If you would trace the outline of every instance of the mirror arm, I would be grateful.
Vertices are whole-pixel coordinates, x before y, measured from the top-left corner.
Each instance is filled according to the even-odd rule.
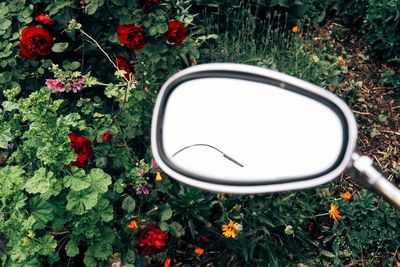
[[[359,182],[383,196],[387,200],[396,207],[400,209],[400,189],[390,182],[383,176],[381,172],[376,169],[373,165],[372,159],[366,156],[362,156],[355,152],[352,156],[353,163],[350,171]]]

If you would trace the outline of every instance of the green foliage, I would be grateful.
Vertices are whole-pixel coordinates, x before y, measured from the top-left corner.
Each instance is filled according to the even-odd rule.
[[[396,0],[374,1],[370,0],[368,4],[368,9],[365,17],[365,21],[363,25],[364,35],[366,39],[371,45],[375,53],[385,58],[390,58],[399,57],[400,53],[400,18],[399,14],[400,10],[400,1]]]
[[[341,20],[347,25],[354,27],[360,27],[364,20],[368,7],[368,0],[354,0],[350,1],[342,0],[336,0],[335,4],[337,7],[337,13],[340,17]]]

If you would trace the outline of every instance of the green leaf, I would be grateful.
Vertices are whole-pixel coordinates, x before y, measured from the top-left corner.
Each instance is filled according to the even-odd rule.
[[[67,203],[66,208],[68,211],[72,211],[73,214],[81,215],[85,213],[96,205],[98,200],[98,192],[92,189],[88,189],[90,190],[85,190],[74,192],[76,191],[71,191],[67,196]]]
[[[181,224],[178,223],[178,222],[174,222],[170,224],[170,231],[171,235],[177,238],[181,237],[185,235],[185,231]]]
[[[99,7],[97,2],[95,1],[91,1],[85,8],[85,13],[89,15],[90,15],[94,14],[97,11],[98,7]]]
[[[87,188],[91,185],[91,181],[89,180],[88,179],[86,174],[84,170],[80,169],[74,169],[72,177],[71,175],[67,176],[64,177],[64,186],[68,188],[71,188],[72,191],[79,191],[83,190]]]
[[[25,186],[26,191],[33,194],[40,193],[42,198],[46,200],[52,196],[54,195],[58,195],[62,189],[59,180],[57,179],[53,176],[53,172],[49,171],[47,174],[45,168],[41,168],[36,171],[34,176],[32,178],[28,178],[27,182]]]
[[[8,101],[4,101],[2,104],[2,105],[4,109],[4,111],[11,111],[15,109],[18,109],[19,105],[19,104],[14,102]]]
[[[172,216],[172,210],[169,204],[165,204],[161,206],[159,210],[159,214],[160,218],[161,221],[165,221],[171,218]]]
[[[39,197],[35,197],[29,200],[29,204],[31,208],[31,215],[36,221],[36,225],[37,229],[43,229],[47,222],[53,219],[53,206],[47,201]]]
[[[0,22],[0,30],[4,30],[8,29],[11,26],[12,22],[10,20],[6,19],[1,19]]]
[[[136,254],[135,250],[133,250],[129,249],[125,255],[123,255],[123,257],[124,261],[122,262],[127,263],[129,264],[125,265],[125,263],[124,266],[129,266],[127,265],[134,264],[136,260]]]
[[[73,239],[72,239],[70,240],[69,240],[65,247],[66,252],[68,257],[73,257],[79,254],[79,249],[78,244],[80,243]]]
[[[128,214],[132,214],[136,206],[136,201],[130,196],[128,196],[123,200],[122,205],[122,209],[125,210]]]
[[[76,61],[75,61],[71,63],[70,66],[70,70],[75,70],[79,68],[80,68],[81,64],[80,62]]]
[[[56,53],[60,53],[65,51],[68,47],[70,45],[66,42],[61,42],[59,43],[55,43],[53,47],[52,46],[52,51]]]
[[[95,168],[91,170],[88,176],[90,180],[91,184],[91,188],[95,189],[99,194],[105,193],[108,191],[108,187],[112,182],[111,176],[103,171],[102,169]]]
[[[13,136],[12,136],[10,127],[8,127],[5,125],[1,126],[0,127],[0,148],[7,149],[8,147],[8,142],[12,141],[13,140]]]
[[[325,250],[321,250],[320,253],[325,256],[330,258],[334,258],[337,256],[331,252]]]

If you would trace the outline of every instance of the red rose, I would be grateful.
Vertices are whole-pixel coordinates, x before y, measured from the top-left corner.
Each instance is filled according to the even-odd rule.
[[[126,72],[125,77],[127,78],[132,71],[133,69],[133,65],[129,63],[129,61],[126,57],[122,56],[119,56],[114,59],[115,66],[116,65],[120,70],[125,70]]]
[[[109,141],[113,139],[114,138],[114,134],[113,136],[109,130],[103,134],[102,137],[104,140]]]
[[[22,38],[18,46],[19,46],[22,56],[29,59],[38,60],[42,59],[48,55],[52,52],[51,48],[53,47],[53,39],[50,35],[48,31],[42,28],[39,28],[35,26],[31,26],[26,28],[22,31]]]
[[[135,50],[142,48],[143,48],[147,41],[145,36],[144,34],[144,30],[142,27],[132,24],[125,24],[117,27],[118,36],[119,40],[122,44],[126,45],[127,48]]]
[[[144,0],[144,4],[147,6],[153,6],[151,5],[155,4],[159,3],[159,0]]]
[[[71,141],[70,146],[74,148],[74,152],[76,156],[77,154],[77,160],[73,162],[71,162],[71,165],[79,167],[82,167],[86,165],[89,157],[93,154],[92,144],[91,141],[75,133],[70,133],[68,135]]]
[[[41,14],[34,18],[35,22],[36,21],[43,24],[44,25],[48,25],[50,26],[54,24],[53,20],[50,18],[45,14]]]
[[[157,225],[156,223],[150,223],[146,228],[138,232],[136,238],[137,242],[137,246],[138,246],[142,255],[153,255],[156,253],[160,252],[163,248],[167,246],[168,242],[168,237],[165,232],[160,229]]]
[[[172,21],[170,21],[168,25],[168,30],[164,33],[163,33],[162,37],[168,41],[170,43],[177,44],[175,45],[179,46],[183,43],[181,42],[187,38],[186,34],[187,32],[186,28],[183,23]]]

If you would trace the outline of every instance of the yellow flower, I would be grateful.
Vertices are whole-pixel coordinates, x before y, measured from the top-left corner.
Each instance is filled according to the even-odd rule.
[[[35,234],[32,230],[28,230],[28,234],[27,237],[32,238],[36,237],[35,236]]]
[[[243,229],[242,225],[231,220],[230,219],[229,225],[223,225],[222,227],[223,235],[227,238],[234,238],[236,237],[236,233],[241,231]]]
[[[28,244],[30,239],[27,237],[26,236],[23,240],[23,245],[27,245]]]
[[[329,213],[331,218],[336,221],[337,220],[342,217],[340,214],[339,209],[334,205],[336,204],[331,203]]]
[[[55,241],[51,247],[55,249],[57,247],[58,243],[56,242]]]
[[[158,182],[163,180],[162,179],[160,172],[157,172],[155,180],[156,181]]]
[[[197,247],[197,249],[196,247],[194,251],[195,253],[195,254],[199,256],[203,254],[204,253],[204,249],[203,249],[199,247]]]
[[[292,33],[293,31],[294,33],[299,31],[299,27],[298,26],[294,26],[292,29]]]
[[[139,227],[138,224],[136,220],[132,220],[127,227],[131,229],[135,229]]]
[[[342,68],[343,67],[346,65],[345,59],[344,61],[343,57],[339,56],[338,57],[337,59],[339,64]]]
[[[352,195],[349,191],[344,192],[346,193],[340,193],[340,194],[343,198],[347,200],[351,199]]]

